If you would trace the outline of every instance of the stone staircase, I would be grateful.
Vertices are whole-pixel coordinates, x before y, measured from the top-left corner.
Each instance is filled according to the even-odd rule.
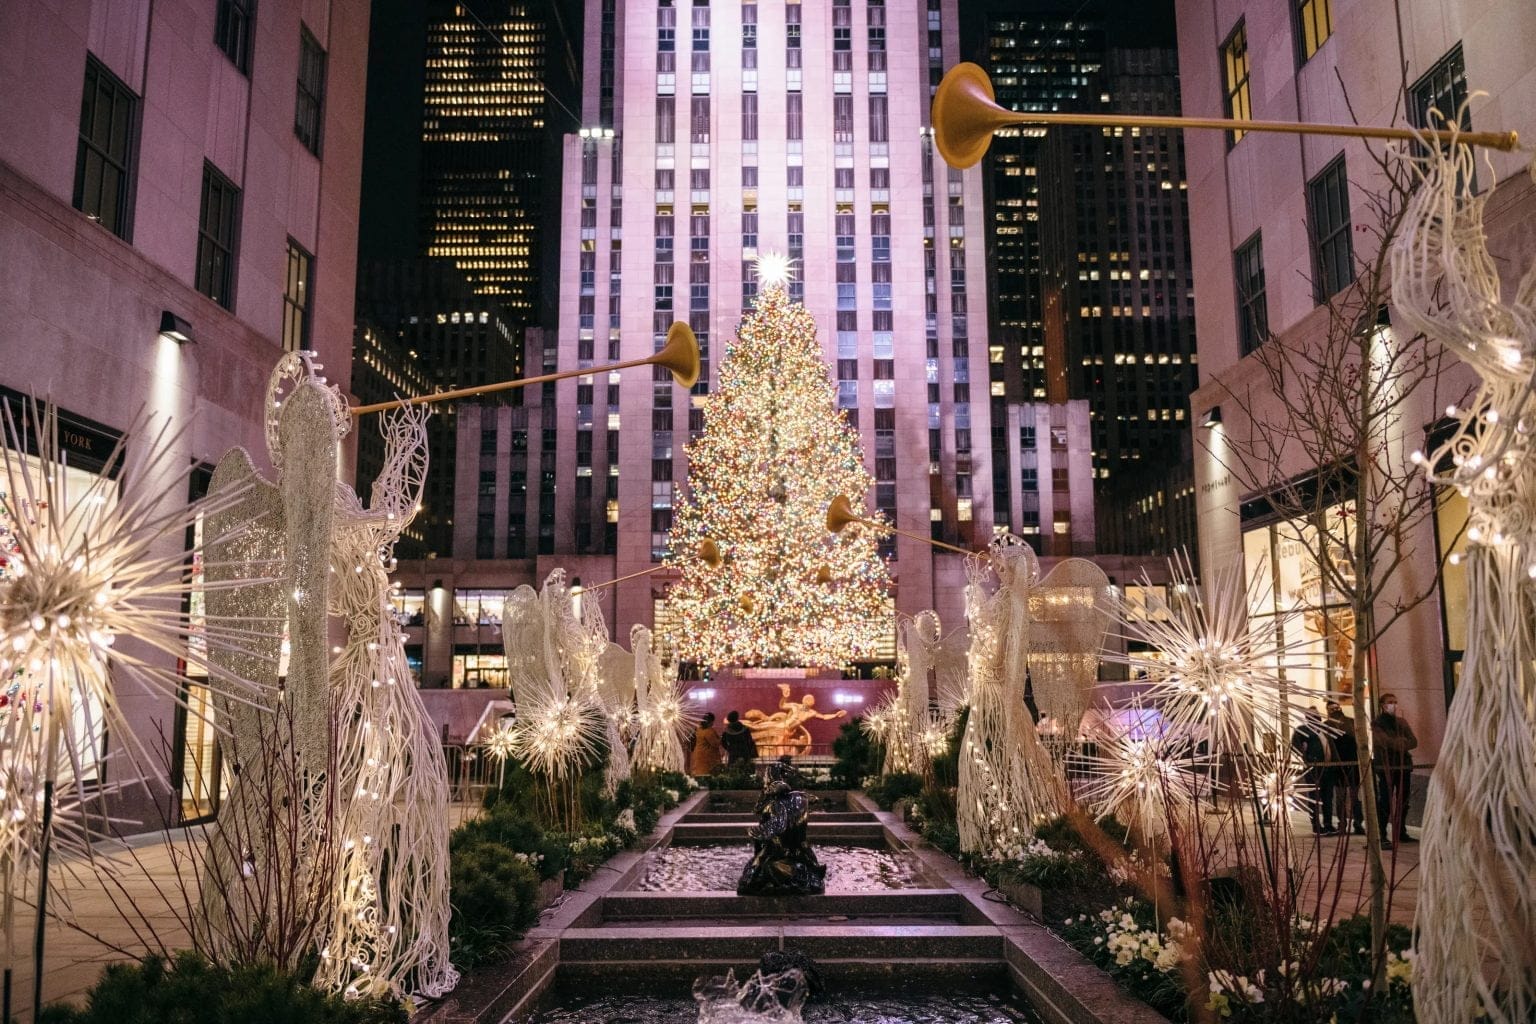
[[[643,976],[659,984],[689,983],[702,974],[751,971],[766,951],[791,951],[813,957],[830,983],[856,984],[991,987],[1007,981],[1004,940],[1000,924],[927,870],[919,869],[916,887],[879,892],[841,893],[804,897],[740,897],[728,892],[643,892],[630,889],[646,871],[644,859],[559,935],[559,964],[563,984],[610,983],[617,978]],[[886,849],[920,863],[920,858],[870,810],[848,806],[844,797],[830,809],[813,811],[809,830],[812,844]],[[716,809],[703,802],[674,821],[667,841],[671,846],[739,844],[743,864],[751,854],[745,833],[756,817],[739,809]],[[1009,908],[993,903],[994,914],[1011,915]]]

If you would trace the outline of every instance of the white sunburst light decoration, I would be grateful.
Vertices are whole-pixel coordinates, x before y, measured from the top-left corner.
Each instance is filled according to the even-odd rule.
[[[263,704],[271,690],[209,661],[208,653],[244,650],[277,627],[272,621],[191,620],[192,599],[207,589],[244,585],[244,579],[213,584],[194,575],[186,546],[188,533],[202,518],[228,506],[229,498],[214,497],[190,504],[166,502],[166,493],[186,492],[185,464],[178,433],[137,418],[95,473],[72,467],[62,448],[57,410],[44,403],[26,402],[19,422],[6,405],[0,507],[4,549],[0,564],[0,853],[4,905],[0,912],[10,954],[15,902],[26,891],[34,902],[47,902],[48,879],[38,870],[47,849],[75,850],[89,858],[91,838],[110,824],[103,805],[107,789],[93,784],[104,765],[103,737],[112,734],[118,777],[149,790],[149,778],[161,778],[160,766],[124,717],[121,694],[125,689],[184,703],[181,663],[206,670],[209,689],[244,706]],[[242,566],[247,571],[274,572],[277,566],[269,562]]]
[[[1114,816],[1137,829],[1141,835],[1152,838],[1166,831],[1169,818],[1180,819],[1193,807],[1203,771],[1209,765],[1189,737],[1169,734],[1162,726],[1161,717],[1134,702],[1116,714],[1099,730],[1093,753],[1076,754],[1071,757],[1072,767],[1086,778],[1077,798],[1098,817]]]
[[[1291,685],[1286,674],[1298,675],[1313,667],[1308,654],[1321,651],[1321,641],[1283,643],[1278,637],[1294,632],[1284,627],[1301,613],[1281,613],[1280,618],[1250,619],[1248,610],[1255,603],[1240,571],[1233,566],[1209,573],[1209,590],[1203,594],[1187,562],[1170,559],[1172,601],[1154,598],[1132,618],[1122,602],[1116,610],[1123,622],[1128,616],[1127,635],[1152,651],[1107,657],[1127,664],[1151,684],[1141,696],[1144,705],[1159,710],[1175,735],[1208,738],[1214,756],[1254,749],[1259,736],[1272,735],[1287,743],[1291,726],[1300,723],[1304,709],[1328,694]],[[1143,577],[1143,590],[1153,593],[1153,584]]]

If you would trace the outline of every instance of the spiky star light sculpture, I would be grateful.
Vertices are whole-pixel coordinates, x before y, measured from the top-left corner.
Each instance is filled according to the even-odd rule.
[[[1141,697],[1145,704],[1160,711],[1176,735],[1208,735],[1214,755],[1250,749],[1260,735],[1280,736],[1284,744],[1292,725],[1299,723],[1306,704],[1320,700],[1324,694],[1287,685],[1285,670],[1298,673],[1312,666],[1306,655],[1316,648],[1293,642],[1284,645],[1276,638],[1283,633],[1274,620],[1249,620],[1249,589],[1236,568],[1212,572],[1208,594],[1203,594],[1186,562],[1170,560],[1173,602],[1154,599],[1152,608],[1129,624],[1129,635],[1152,649],[1150,654],[1133,653],[1117,657],[1142,674],[1151,684]],[[1143,585],[1150,592],[1153,585],[1144,578]]]
[[[1114,816],[1134,826],[1142,836],[1153,837],[1165,831],[1169,818],[1180,818],[1192,808],[1200,773],[1208,764],[1187,736],[1169,735],[1156,728],[1148,729],[1138,702],[1126,709],[1130,714],[1111,719],[1103,735],[1097,736],[1093,754],[1073,754],[1069,763],[1087,779],[1077,796],[1098,817]]]
[[[29,401],[20,424],[6,408],[0,507],[7,547],[0,576],[0,775],[6,814],[0,820],[0,874],[4,880],[4,929],[9,936],[15,899],[30,888],[44,851],[56,844],[88,853],[86,816],[105,821],[101,789],[87,796],[78,787],[98,774],[104,735],[113,735],[120,772],[130,779],[160,778],[158,763],[124,717],[120,693],[129,690],[183,703],[180,660],[206,670],[209,689],[228,700],[259,705],[270,695],[267,688],[209,662],[208,653],[247,648],[254,637],[272,635],[276,622],[191,621],[188,611],[197,592],[243,582],[212,583],[193,574],[187,565],[186,536],[200,519],[228,506],[227,499],[212,498],[188,505],[166,502],[166,494],[185,488],[185,465],[176,434],[165,428],[150,432],[142,419],[131,425],[97,474],[67,467],[55,408]],[[46,906],[48,880],[38,871],[33,901]],[[142,457],[128,463],[128,441],[138,435]]]

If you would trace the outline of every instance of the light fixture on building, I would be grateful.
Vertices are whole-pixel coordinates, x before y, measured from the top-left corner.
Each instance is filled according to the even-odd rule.
[[[1222,413],[1220,405],[1210,407],[1201,423],[1202,427],[1207,428],[1214,428],[1222,422]]]
[[[167,310],[162,310],[158,334],[180,344],[191,344],[194,340],[190,323],[186,320]]]

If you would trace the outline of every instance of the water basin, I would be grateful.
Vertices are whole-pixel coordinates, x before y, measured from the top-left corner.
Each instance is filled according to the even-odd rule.
[[[751,855],[751,847],[735,843],[664,847],[652,853],[645,871],[635,889],[640,891],[671,892],[734,891],[741,872]],[[819,860],[827,866],[826,892],[850,893],[923,887],[925,883],[917,863],[909,855],[879,848],[817,844],[814,848]]]
[[[803,1008],[804,1024],[1039,1024],[1041,1018],[1017,994],[904,994],[897,995],[840,997],[834,993]],[[537,1013],[528,1024],[696,1024],[699,1012],[693,999],[661,999],[590,996],[557,990],[553,995],[560,1006]]]

